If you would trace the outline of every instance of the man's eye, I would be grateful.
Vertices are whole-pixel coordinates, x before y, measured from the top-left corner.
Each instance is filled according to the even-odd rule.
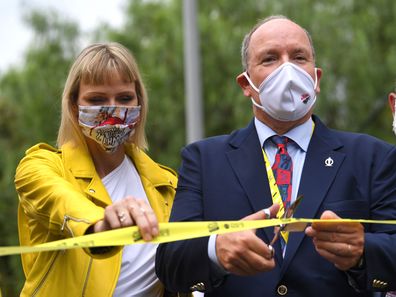
[[[306,61],[307,60],[305,56],[297,56],[295,59],[298,61]]]
[[[267,57],[263,58],[262,63],[265,64],[270,63],[276,61],[276,57],[272,56]]]

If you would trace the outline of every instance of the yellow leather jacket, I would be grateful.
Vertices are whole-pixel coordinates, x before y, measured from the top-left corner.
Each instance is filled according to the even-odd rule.
[[[95,169],[93,162],[86,148],[76,147],[66,144],[58,150],[46,144],[41,143],[29,149],[17,168],[15,180],[16,189],[19,195],[18,222],[20,245],[33,245],[56,240],[84,235],[88,228],[104,216],[104,207],[111,204],[111,200]],[[22,264],[26,279],[21,296],[83,296],[90,297],[111,296],[115,288],[120,270],[122,253],[120,247],[112,249],[112,253],[101,255],[92,255],[89,250],[77,249],[27,254],[22,254]],[[151,206],[156,214],[159,222],[166,222],[169,218],[177,183],[177,176],[173,171],[154,162],[142,151],[130,146],[127,148],[127,154],[135,164]]]

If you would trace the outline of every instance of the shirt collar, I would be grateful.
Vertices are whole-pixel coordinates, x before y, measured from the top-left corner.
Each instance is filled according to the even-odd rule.
[[[283,136],[286,136],[294,141],[300,148],[306,152],[312,135],[314,124],[311,116],[307,121],[284,134]],[[254,121],[259,140],[262,145],[268,138],[278,134],[270,128],[255,117]]]

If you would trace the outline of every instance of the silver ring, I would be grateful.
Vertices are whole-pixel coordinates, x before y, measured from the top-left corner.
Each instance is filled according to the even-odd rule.
[[[348,244],[348,252],[352,251],[351,250],[351,246],[352,245]]]
[[[267,207],[266,209],[263,209],[263,211],[265,215],[265,219],[270,219],[271,213],[270,215],[270,211]]]
[[[122,223],[123,222],[126,220],[126,217],[124,212],[122,212],[118,214],[119,221]]]
[[[140,211],[141,211],[143,215],[144,213],[145,215],[146,211],[144,208],[140,207]]]
[[[271,258],[275,257],[274,256],[274,252],[275,254],[274,247],[273,249],[272,245],[268,245],[269,251],[270,249]]]

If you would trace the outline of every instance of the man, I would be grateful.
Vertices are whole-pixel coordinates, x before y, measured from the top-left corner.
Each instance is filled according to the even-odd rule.
[[[393,130],[396,136],[396,119],[395,115],[396,99],[396,93],[393,91],[388,94],[388,98],[389,106],[393,116],[393,122],[392,126]],[[396,297],[396,291],[391,291],[393,292],[387,292],[385,296],[388,297]]]
[[[330,130],[312,113],[316,97],[319,93],[322,70],[315,67],[315,57],[311,38],[303,28],[283,16],[274,16],[260,22],[246,35],[242,47],[242,60],[244,72],[236,78],[245,96],[252,99],[254,118],[248,126],[229,135],[210,138],[187,146],[182,153],[183,158],[177,192],[170,221],[211,221],[267,218],[266,214],[272,217],[290,207],[299,195],[304,195],[293,217],[330,219],[347,218],[396,219],[396,173],[392,166],[396,161],[396,148],[369,136]],[[157,250],[156,273],[170,291],[205,291],[205,296],[227,297],[264,296],[371,296],[372,291],[396,288],[396,250],[392,243],[396,227],[391,225],[362,225],[358,223],[314,223],[303,232],[284,233],[273,245],[269,245],[274,235],[274,228],[268,228],[162,244]],[[269,179],[277,181],[269,183]]]
[[[392,124],[393,131],[395,134],[396,136],[396,119],[395,115],[396,101],[396,95],[395,91],[393,91],[388,94],[388,98],[389,106],[393,116],[393,126]]]

